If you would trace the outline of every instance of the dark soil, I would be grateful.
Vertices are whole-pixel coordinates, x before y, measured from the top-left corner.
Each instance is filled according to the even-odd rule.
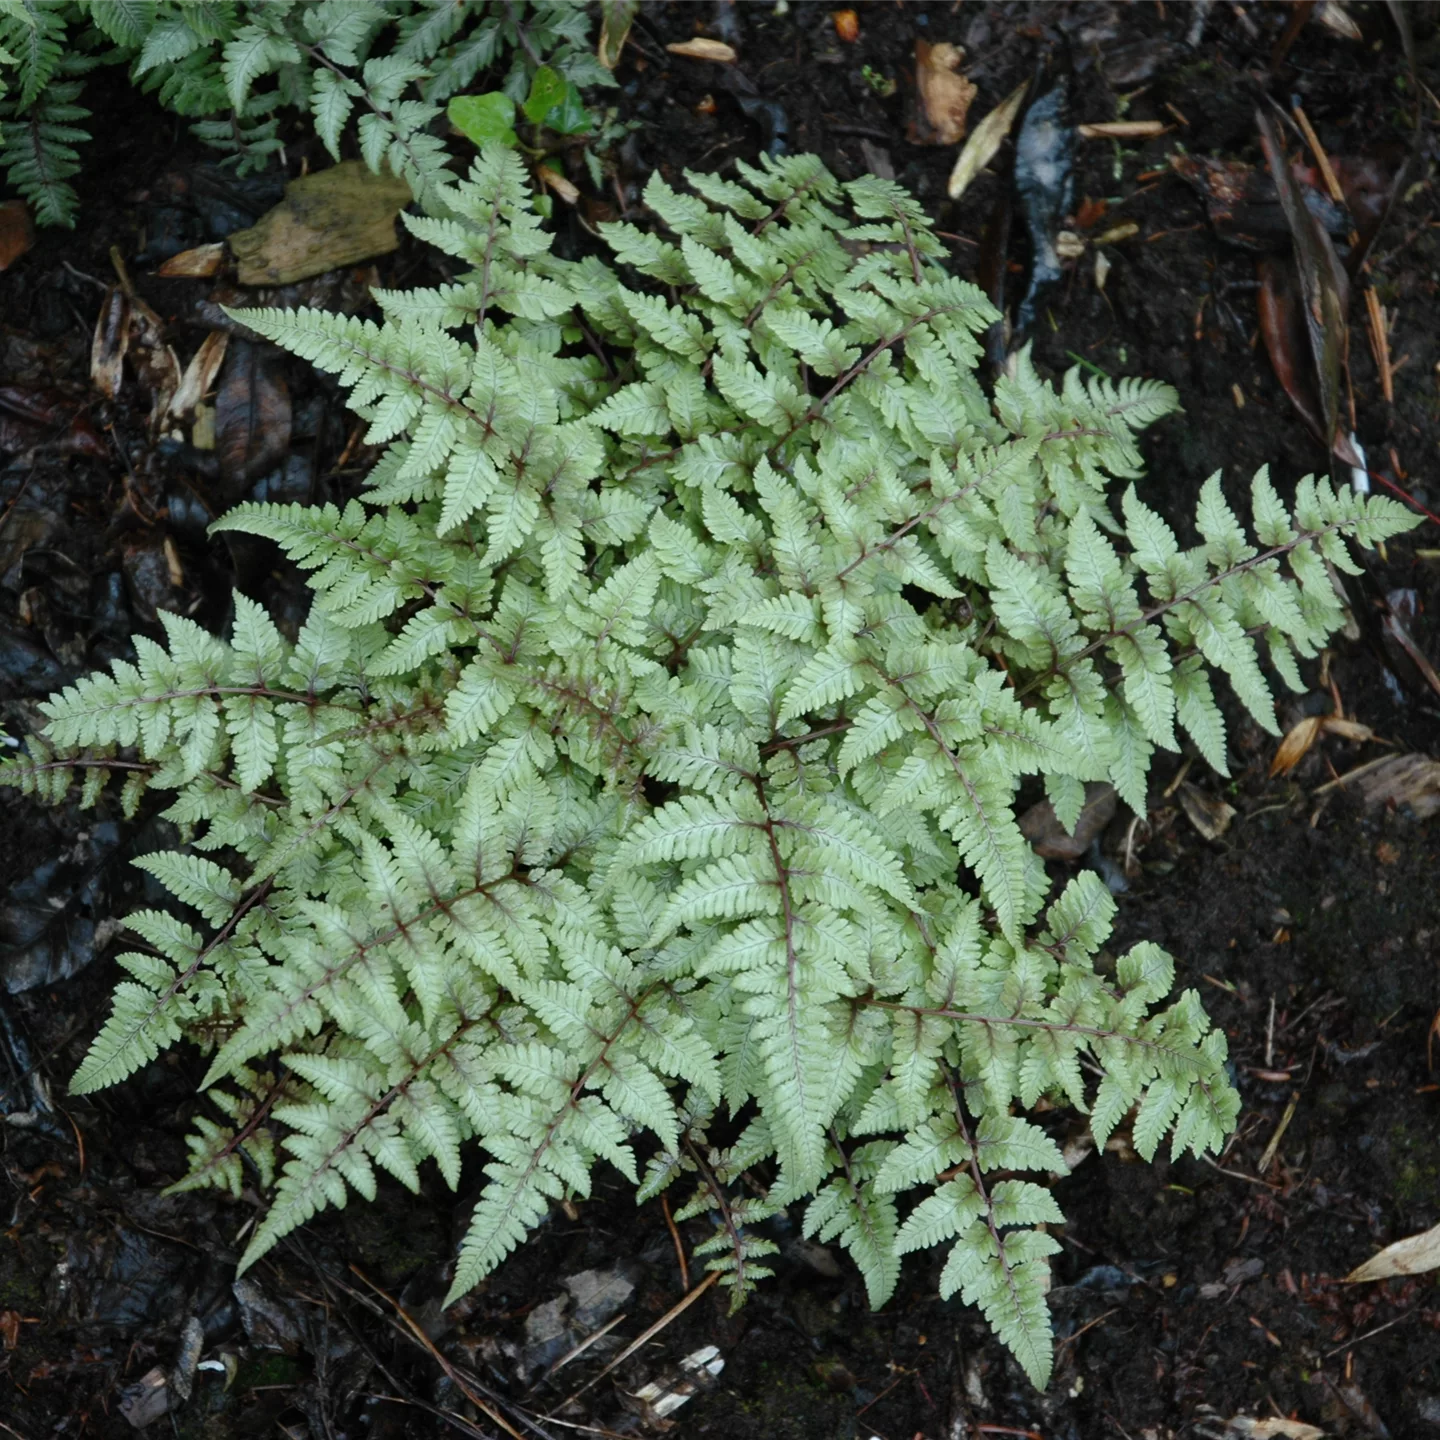
[[[183,1173],[195,1075],[191,1058],[172,1053],[124,1086],[82,1102],[64,1086],[105,1010],[116,920],[144,894],[125,857],[166,843],[157,823],[7,801],[0,856],[18,889],[0,915],[1,1170],[9,1188],[0,1263],[0,1435],[125,1436],[120,1399],[154,1365],[171,1366],[187,1319],[203,1326],[205,1362],[189,1404],[153,1429],[191,1437],[500,1434],[476,1397],[522,1434],[633,1433],[666,1425],[635,1393],[675,1381],[682,1358],[712,1344],[725,1365],[671,1421],[692,1435],[950,1440],[996,1433],[1060,1440],[1220,1435],[1229,1417],[1293,1415],[1338,1435],[1440,1436],[1440,1316],[1431,1276],[1352,1287],[1339,1278],[1384,1244],[1440,1222],[1440,1089],[1427,1042],[1440,1002],[1440,840],[1405,805],[1367,808],[1336,778],[1387,751],[1440,751],[1440,699],[1380,628],[1381,610],[1405,589],[1419,649],[1440,658],[1440,540],[1430,524],[1368,559],[1353,591],[1356,631],[1307,672],[1314,693],[1284,702],[1284,724],[1342,707],[1380,737],[1369,746],[1324,738],[1289,776],[1268,777],[1275,741],[1232,714],[1232,780],[1162,758],[1144,823],[1116,819],[1103,840],[1109,874],[1129,868],[1116,942],[1160,941],[1227,1033],[1245,1111],[1219,1162],[1139,1163],[1119,1141],[1081,1162],[1057,1190],[1068,1219],[1051,1302],[1060,1341],[1051,1389],[1036,1395],[973,1313],[937,1299],[938,1260],[913,1259],[889,1308],[872,1315],[846,1258],[778,1226],[777,1279],[734,1318],[710,1291],[562,1412],[558,1407],[685,1294],[665,1210],[635,1207],[618,1178],[552,1221],[468,1302],[442,1317],[438,1297],[470,1194],[390,1192],[317,1221],[234,1288],[233,1262],[258,1200],[160,1192]],[[1104,247],[1111,270],[1097,289],[1093,243],[1042,300],[1032,337],[1037,364],[1054,374],[1074,363],[1170,381],[1187,408],[1147,436],[1146,498],[1183,527],[1210,472],[1238,489],[1266,462],[1283,491],[1327,458],[1282,391],[1257,334],[1254,255],[1216,235],[1196,194],[1168,170],[1171,151],[1256,163],[1256,99],[1299,100],[1332,157],[1370,156],[1390,175],[1412,143],[1415,90],[1385,6],[1351,4],[1364,39],[1344,40],[1311,21],[1273,74],[1269,62],[1291,7],[1217,5],[1192,46],[1193,8],[1168,5],[859,5],[857,41],[839,40],[831,7],[792,3],[787,10],[645,4],[620,68],[619,117],[638,122],[601,196],[575,167],[592,215],[641,214],[644,178],[754,158],[782,125],[791,150],[816,150],[842,179],[886,165],[936,213],[960,274],[976,275],[986,222],[1008,183],[1004,156],[955,204],[943,197],[956,149],[911,144],[916,37],[964,45],[977,121],[1027,76],[1069,73],[1072,119],[1161,119],[1177,128],[1150,141],[1079,140],[1073,227],[1092,241],[1126,220],[1138,230]],[[275,179],[222,184],[179,126],[101,76],[76,233],[50,236],[0,278],[0,383],[44,388],[52,417],[0,470],[0,701],[12,734],[36,723],[35,700],[154,629],[157,604],[221,625],[235,581],[294,616],[301,593],[265,556],[206,542],[203,520],[238,497],[181,448],[148,445],[141,402],[104,403],[88,386],[89,342],[116,246],[184,360],[213,321],[207,282],[154,279],[158,257],[246,224],[274,201]],[[1410,179],[1375,248],[1371,278],[1393,321],[1394,404],[1383,399],[1358,292],[1350,310],[1354,427],[1372,466],[1439,509],[1440,241],[1433,138],[1423,135]],[[302,365],[283,366],[294,415],[292,460],[262,481],[290,499],[349,494],[365,467],[342,406]],[[663,46],[703,30],[737,46],[741,72],[667,55]],[[1437,90],[1437,6],[1409,5],[1420,77]],[[1182,803],[1181,780],[1237,812],[1224,834],[1205,840]],[[360,305],[368,275],[314,281],[290,303]],[[406,248],[379,265],[389,285],[427,280],[425,252]],[[1004,260],[1012,311],[1029,269],[1018,218]],[[613,1332],[548,1379],[546,1367],[617,1312]]]

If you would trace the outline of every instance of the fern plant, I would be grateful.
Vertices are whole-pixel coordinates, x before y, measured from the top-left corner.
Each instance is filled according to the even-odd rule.
[[[415,1188],[428,1161],[456,1188],[467,1152],[484,1171],[450,1296],[472,1288],[605,1159],[651,1196],[685,1177],[686,1214],[714,1224],[701,1250],[738,1303],[766,1272],[766,1218],[802,1206],[804,1231],[849,1249],[877,1306],[892,1292],[905,1252],[948,1246],[940,1288],[977,1305],[1038,1386],[1052,1366],[1045,1296],[1062,1153],[1029,1111],[1043,1098],[1076,1106],[1101,1142],[1130,1115],[1140,1153],[1217,1148],[1238,1114],[1222,1037],[1153,943],[1104,961],[1114,901],[1095,875],[1080,874],[1055,899],[1014,818],[1021,777],[1038,776],[1067,825],[1079,815],[1085,782],[1106,779],[1142,814],[1152,752],[1190,742],[1224,772],[1226,732],[1210,683],[1221,672],[1260,725],[1276,728],[1262,657],[1289,683],[1343,616],[1328,567],[1352,568],[1342,536],[1368,546],[1412,524],[1400,506],[1305,480],[1289,510],[1262,471],[1252,483],[1252,540],[1211,479],[1196,515],[1201,544],[1186,549],[1131,485],[1113,511],[1107,487],[1140,472],[1134,432],[1174,408],[1173,392],[1153,381],[1044,383],[1025,359],[987,395],[974,372],[993,311],[977,289],[941,271],[941,245],[907,192],[872,177],[841,186],[810,156],[646,190],[669,236],[608,226],[616,264],[552,258],[519,160],[493,145],[443,198],[447,219],[406,217],[416,234],[460,261],[460,279],[434,289],[377,292],[381,322],[310,311],[246,311],[245,323],[339,378],[383,453],[361,498],[341,508],[244,504],[216,526],[271,538],[310,575],[314,608],[293,641],[241,594],[228,641],[166,614],[167,637],[47,702],[48,725],[2,779],[58,803],[78,779],[88,803],[116,776],[126,810],[158,788],[190,844],[140,861],[182,907],[136,913],[112,1013],[72,1084],[81,1093],[115,1083],[184,1037],[209,1057],[189,1184],[240,1187],[245,1163],[274,1193],[241,1268],[321,1209],[375,1193],[377,1167]]]
[[[0,163],[43,225],[73,225],[78,201],[70,180],[79,169],[78,145],[89,139],[80,77],[101,62],[127,64],[133,81],[176,114],[193,120],[192,132],[244,172],[264,166],[282,147],[280,124],[285,112],[307,113],[320,139],[338,161],[345,136],[352,134],[371,169],[385,165],[408,180],[417,198],[434,204],[434,187],[449,179],[446,151],[435,129],[447,101],[510,53],[503,93],[525,100],[542,57],[566,87],[616,83],[589,50],[586,7],[563,0],[269,0],[0,0]]]

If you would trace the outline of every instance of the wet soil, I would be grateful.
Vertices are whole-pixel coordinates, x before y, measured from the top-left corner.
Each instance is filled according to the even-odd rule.
[[[1326,738],[1286,777],[1268,776],[1275,742],[1232,713],[1233,779],[1162,759],[1144,824],[1116,820],[1102,842],[1109,872],[1128,871],[1115,942],[1160,941],[1227,1033],[1244,1107],[1237,1136],[1218,1162],[1138,1163],[1121,1141],[1081,1162],[1056,1190],[1067,1217],[1051,1300],[1060,1350],[1050,1391],[1033,1393],[972,1312],[937,1299],[938,1260],[913,1258],[887,1310],[873,1315],[846,1260],[779,1224],[777,1278],[736,1317],[707,1292],[553,1420],[542,1420],[687,1293],[665,1210],[635,1206],[618,1180],[553,1219],[466,1306],[441,1316],[442,1272],[469,1204],[436,1186],[417,1199],[395,1189],[315,1223],[235,1288],[232,1267],[257,1200],[159,1193],[183,1172],[195,1077],[188,1057],[170,1054],[125,1086],[81,1102],[64,1085],[105,1009],[114,922],[143,892],[122,861],[165,837],[96,816],[6,803],[0,851],[8,876],[34,883],[4,910],[7,985],[21,951],[32,983],[0,998],[8,1073],[0,1165],[9,1188],[0,1254],[0,1417],[12,1435],[127,1435],[120,1401],[152,1365],[171,1366],[188,1317],[200,1320],[206,1355],[189,1405],[155,1423],[181,1436],[535,1434],[659,1432],[734,1437],[1162,1437],[1221,1434],[1228,1417],[1294,1415],[1335,1435],[1440,1436],[1440,1310],[1431,1276],[1351,1288],[1338,1279],[1383,1244],[1440,1222],[1440,1087],[1428,1041],[1440,1000],[1440,839],[1404,806],[1367,808],[1336,778],[1386,751]],[[1396,164],[1410,146],[1414,88],[1383,5],[1351,5],[1361,41],[1306,24],[1279,70],[1268,68],[1289,7],[1216,6],[1193,41],[1195,10],[1178,6],[916,4],[857,6],[858,40],[841,41],[829,7],[645,5],[620,68],[619,115],[637,125],[593,210],[630,211],[650,169],[719,168],[776,141],[819,152],[842,178],[887,166],[936,213],[959,274],[977,275],[1005,159],[954,204],[943,195],[955,148],[913,145],[915,39],[963,44],[980,118],[1027,76],[1068,74],[1073,120],[1162,119],[1175,128],[1154,140],[1077,142],[1074,228],[1090,242],[1038,306],[1033,354],[1053,374],[1074,363],[1169,380],[1186,409],[1147,435],[1145,496],[1184,528],[1203,479],[1218,468],[1235,491],[1265,462],[1283,490],[1328,461],[1278,384],[1257,334],[1255,256],[1216,235],[1197,196],[1168,170],[1172,151],[1256,162],[1256,97],[1300,100],[1328,153]],[[13,732],[53,684],[116,654],[164,603],[221,624],[232,575],[292,607],[299,596],[261,560],[207,543],[184,503],[221,504],[212,481],[144,452],[142,417],[98,404],[86,385],[89,338],[116,245],[188,354],[203,331],[193,282],[158,282],[135,256],[173,229],[195,244],[215,214],[184,132],[102,78],[128,126],[107,128],[87,154],[80,231],[47,240],[0,280],[0,380],[56,385],[110,439],[108,457],[42,452],[0,474],[0,699]],[[1375,248],[1372,279],[1393,321],[1394,404],[1385,401],[1356,299],[1350,350],[1355,430],[1373,465],[1440,510],[1440,245],[1433,139],[1424,136],[1412,178]],[[1383,637],[1376,617],[1387,593],[1413,589],[1417,644],[1440,656],[1440,535],[1429,525],[1372,556],[1351,594],[1358,624],[1283,708],[1284,724],[1342,706],[1396,751],[1440,752],[1440,699]],[[308,497],[347,493],[364,467],[334,394],[293,364],[287,368]],[[1409,5],[1420,75],[1435,90],[1440,47],[1435,5]],[[700,31],[735,44],[743,76],[663,49]],[[1186,812],[1178,780],[1237,812],[1224,834],[1207,841]],[[647,1382],[701,1392],[665,1419],[636,1395]],[[421,282],[426,256],[406,249],[381,264],[385,284]],[[1030,259],[1018,224],[1004,255],[1013,306]],[[682,1359],[717,1346],[720,1374],[684,1378]],[[550,1375],[572,1345],[619,1314],[614,1331]],[[243,184],[230,199],[257,214],[271,202]],[[1111,262],[1103,291],[1094,280],[1097,247]],[[1131,237],[1093,244],[1124,221]]]

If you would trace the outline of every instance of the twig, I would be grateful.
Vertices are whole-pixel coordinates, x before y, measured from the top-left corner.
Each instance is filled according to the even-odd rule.
[[[1411,1318],[1415,1312],[1415,1307],[1396,1317],[1390,1321],[1345,1342],[1325,1354],[1324,1358],[1328,1360],[1342,1351],[1347,1350],[1400,1323]]]
[[[561,1369],[582,1354],[627,1318],[626,1312],[621,1312],[575,1345],[564,1355],[554,1362],[544,1374],[527,1393],[532,1393],[542,1384],[550,1379]]]
[[[663,1215],[674,1245],[680,1270],[683,1291],[689,1291],[688,1264],[680,1234],[672,1216],[667,1196],[662,1194],[661,1199]]]
[[[1313,796],[1317,797],[1339,787],[1343,787],[1351,781],[1388,763],[1394,758],[1390,756],[1384,756],[1362,764],[1319,787],[1313,792]]]
[[[451,1381],[467,1399],[515,1440],[526,1440],[522,1433],[513,1427],[497,1409],[478,1394],[464,1379],[399,1302],[371,1280],[352,1262],[348,1268],[358,1278],[393,1308],[400,1320],[418,1342],[429,1352]],[[531,1426],[543,1437],[546,1433],[537,1426]]]
[[[667,1312],[643,1332],[602,1370],[588,1382],[554,1409],[563,1409],[577,1399],[627,1359],[652,1338],[670,1324],[719,1280],[720,1272],[712,1271]],[[547,1414],[546,1419],[553,1418],[552,1414]]]
[[[1261,1157],[1257,1168],[1263,1175],[1269,1168],[1276,1155],[1280,1143],[1296,1111],[1300,1092],[1295,1090]]]

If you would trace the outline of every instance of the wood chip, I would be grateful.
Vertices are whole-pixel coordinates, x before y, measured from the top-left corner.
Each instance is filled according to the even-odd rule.
[[[1408,807],[1418,819],[1424,819],[1440,811],[1440,762],[1420,753],[1411,753],[1388,758],[1357,776],[1357,788],[1364,804],[1368,807],[1390,804]]]
[[[723,42],[703,37],[696,37],[688,41],[669,44],[666,48],[670,53],[685,57],[725,64],[734,63],[738,57],[734,48]]]

